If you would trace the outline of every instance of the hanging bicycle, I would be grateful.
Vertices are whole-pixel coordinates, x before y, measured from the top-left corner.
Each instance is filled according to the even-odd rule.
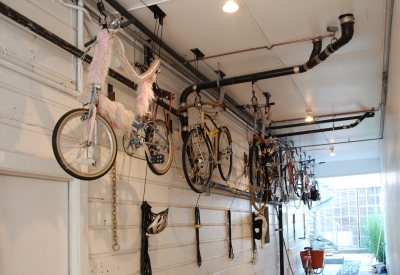
[[[86,108],[75,109],[68,112],[59,119],[55,127],[52,138],[52,146],[56,159],[64,171],[76,178],[83,180],[93,180],[101,177],[109,171],[115,161],[117,153],[117,142],[113,127],[119,129],[124,135],[124,148],[128,155],[133,155],[138,147],[145,148],[146,160],[151,170],[156,174],[161,175],[167,172],[172,162],[171,145],[172,147],[171,134],[165,122],[161,120],[155,120],[146,111],[150,102],[149,98],[142,100],[144,106],[137,106],[137,116],[140,120],[135,122],[135,115],[124,108],[122,104],[112,102],[97,92],[101,89],[107,74],[111,56],[112,49],[126,71],[135,82],[142,84],[142,89],[151,88],[155,80],[160,65],[160,61],[156,58],[145,73],[137,74],[126,58],[119,42],[113,43],[117,33],[132,22],[128,21],[122,24],[117,19],[109,23],[107,17],[103,13],[103,5],[98,5],[100,13],[99,23],[102,27],[97,36],[84,45],[95,44],[95,52],[89,68],[88,81],[92,91],[89,103],[85,103]]]
[[[253,117],[252,134],[248,134],[249,150],[249,158],[248,165],[249,169],[250,191],[250,196],[252,205],[257,211],[262,212],[267,205],[269,188],[274,178],[272,165],[267,166],[267,150],[264,139],[265,129],[265,125],[270,123],[271,118],[270,107],[275,104],[268,101],[271,96],[268,92],[263,93],[266,98],[266,104],[259,104],[253,88],[254,83],[252,83],[252,95],[251,104],[247,104],[239,106],[236,108],[245,109],[253,109]],[[264,112],[260,109],[264,107]]]
[[[219,102],[202,102],[200,94],[198,92],[193,104],[180,108],[178,112],[194,107],[198,109],[200,113],[200,124],[195,126],[187,135],[183,143],[182,158],[183,168],[185,177],[191,189],[199,194],[206,191],[209,186],[214,168],[218,166],[219,173],[222,179],[226,181],[229,179],[232,169],[232,139],[229,130],[226,126],[222,126],[219,119],[219,113],[224,110],[223,106],[224,91],[222,91]],[[207,105],[213,108],[202,108]]]

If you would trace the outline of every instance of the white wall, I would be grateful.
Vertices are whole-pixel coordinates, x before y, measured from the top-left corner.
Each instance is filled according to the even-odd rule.
[[[385,233],[387,249],[387,263],[389,274],[396,274],[400,272],[400,242],[398,236],[398,230],[400,226],[400,221],[398,215],[398,210],[400,207],[399,196],[400,198],[400,151],[399,146],[400,128],[399,124],[400,110],[400,95],[399,90],[400,84],[400,80],[398,76],[400,73],[400,51],[398,50],[400,46],[400,35],[398,31],[400,28],[400,7],[398,1],[394,1],[390,61],[389,65],[387,102],[385,114],[384,137],[382,144],[382,197],[385,225]]]
[[[112,250],[112,191],[109,175],[87,183],[73,180],[58,167],[53,155],[51,145],[51,136],[55,123],[66,111],[79,107],[88,100],[89,90],[85,87],[83,94],[76,98],[53,85],[49,86],[17,72],[5,63],[0,68],[0,130],[1,134],[0,153],[0,174],[23,175],[26,179],[36,178],[29,183],[33,189],[48,184],[47,179],[59,181],[69,183],[67,192],[47,194],[49,201],[47,207],[56,209],[52,202],[56,200],[58,206],[69,210],[63,217],[56,248],[63,251],[62,262],[45,263],[34,267],[31,274],[55,274],[51,268],[68,269],[69,274],[139,274],[141,205],[145,188],[145,198],[156,212],[170,208],[169,225],[164,232],[149,239],[149,253],[154,274],[279,274],[278,224],[274,206],[269,206],[270,233],[271,242],[261,249],[258,241],[258,264],[252,265],[251,261],[253,256],[251,236],[251,207],[248,199],[212,190],[210,196],[196,194],[188,186],[185,180],[181,179],[174,166],[164,176],[157,176],[147,169],[146,161],[129,157],[120,149],[117,158],[117,193],[118,239],[121,249],[116,252]],[[75,90],[75,58],[0,14],[0,47],[6,48],[6,55],[0,59],[33,72],[61,85],[67,85],[69,90]],[[4,3],[72,44],[76,41],[76,12],[53,1],[39,0],[9,0]],[[303,208],[296,210],[292,204],[282,207],[285,214],[285,239],[292,268],[297,275],[301,270],[299,252],[306,244],[294,239],[294,226],[297,236],[304,236]],[[243,152],[247,151],[247,142],[242,127],[227,118],[221,118],[231,131],[234,144],[234,168],[231,183],[242,187],[247,184],[247,178],[242,178],[243,164]],[[177,108],[180,93],[190,82],[179,76],[165,64],[159,79],[159,86],[176,93],[174,107]],[[194,220],[194,208],[198,199],[203,226],[200,230],[201,251],[203,262],[200,269],[197,265]],[[113,85],[117,100],[123,102],[129,109],[135,106],[134,93],[123,85],[110,78],[106,80]],[[45,237],[55,230],[51,223],[40,223],[40,215],[22,212],[18,214],[20,220],[32,220]],[[8,238],[3,228],[12,229],[16,220],[3,217],[16,202],[3,202],[0,220],[0,239]],[[232,208],[232,233],[235,258],[229,262],[228,255],[226,210]],[[0,184],[5,197],[22,191],[19,187],[8,184],[2,180]],[[36,254],[36,247],[28,247],[21,255],[9,255],[17,262]],[[182,142],[178,131],[174,131],[174,139],[179,167]],[[128,58],[133,60],[134,52],[132,47],[125,43]],[[30,236],[16,236],[14,242],[26,243]],[[47,220],[57,222],[57,213],[49,213]],[[28,274],[25,272],[11,272],[7,270],[0,274]],[[122,74],[126,74],[113,63],[111,67]],[[179,128],[179,122],[174,116],[173,121],[174,128]],[[136,61],[142,58],[140,51],[136,50]],[[216,175],[212,180],[224,184],[222,180]],[[40,200],[41,194],[32,194],[34,200]],[[0,245],[0,252],[5,253],[6,246]],[[90,25],[91,30],[95,33],[97,26]],[[285,262],[286,274],[291,273]],[[90,40],[86,32],[84,41]],[[293,225],[293,214],[297,215]]]

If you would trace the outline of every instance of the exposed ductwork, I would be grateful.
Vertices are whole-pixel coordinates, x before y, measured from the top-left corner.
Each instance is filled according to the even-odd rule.
[[[292,124],[283,125],[279,126],[274,126],[268,127],[268,130],[275,130],[280,129],[297,127],[314,125],[316,124],[320,124],[327,123],[351,120],[356,119],[360,119],[360,116],[352,116],[350,117],[336,118],[324,120],[314,120],[311,122],[307,122]],[[372,117],[374,117],[374,112],[366,112],[367,116],[366,115],[367,118]]]
[[[187,99],[190,94],[196,91],[232,85],[242,83],[272,78],[306,72],[324,61],[333,53],[338,50],[350,41],[354,33],[354,18],[353,14],[345,14],[338,17],[340,18],[342,37],[330,44],[321,52],[319,52],[321,48],[322,42],[318,40],[313,41],[313,49],[309,59],[305,64],[257,73],[222,79],[222,80],[206,82],[190,86],[185,89],[181,95],[180,100],[180,107],[183,107],[187,105]],[[188,132],[188,112],[185,111],[181,113],[182,138],[185,139]]]
[[[357,121],[351,124],[347,125],[333,127],[320,129],[314,130],[305,131],[289,133],[274,135],[274,136],[279,138],[282,137],[295,136],[300,135],[317,133],[331,131],[348,129],[353,128],[360,124],[365,118],[374,117],[374,112],[367,112],[362,116],[357,119]]]

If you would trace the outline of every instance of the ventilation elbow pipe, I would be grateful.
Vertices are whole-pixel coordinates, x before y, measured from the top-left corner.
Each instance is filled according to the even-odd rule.
[[[313,49],[309,59],[305,64],[273,70],[252,74],[228,78],[216,81],[205,82],[187,87],[182,93],[180,97],[180,107],[185,107],[187,104],[187,99],[190,94],[196,91],[220,87],[266,79],[306,72],[319,64],[350,41],[354,33],[354,18],[353,14],[344,14],[339,17],[341,25],[342,37],[328,45],[321,53],[320,50],[323,43],[317,39],[313,41]],[[182,137],[184,140],[188,132],[188,114],[187,110],[181,111],[181,119]]]

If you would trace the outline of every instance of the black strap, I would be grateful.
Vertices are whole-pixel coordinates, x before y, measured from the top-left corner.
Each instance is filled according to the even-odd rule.
[[[231,212],[232,211],[228,210],[228,216],[229,232],[229,244],[228,246],[229,260],[233,261],[232,260],[234,259],[234,255],[233,250],[231,236]]]
[[[143,202],[141,206],[142,214],[142,222],[141,243],[141,248],[140,269],[140,274],[143,275],[152,275],[151,263],[150,260],[148,252],[148,239],[146,235],[147,226],[149,222],[151,219],[151,207],[146,201],[144,202]]]
[[[199,208],[196,205],[195,210],[195,225],[196,233],[197,251],[197,258],[198,266],[200,267],[202,263],[201,255],[200,250],[199,233],[199,228],[201,227],[200,214]]]

